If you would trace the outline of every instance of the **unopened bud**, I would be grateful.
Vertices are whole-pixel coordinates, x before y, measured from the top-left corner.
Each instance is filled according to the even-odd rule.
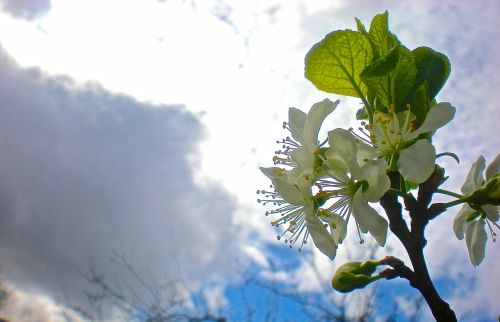
[[[365,262],[350,262],[345,264],[338,268],[332,280],[332,285],[334,289],[340,292],[345,293],[350,292],[356,289],[361,289],[365,287],[369,284],[383,277],[377,274],[373,276],[371,274],[376,271],[377,266],[382,264],[378,261],[369,261]]]

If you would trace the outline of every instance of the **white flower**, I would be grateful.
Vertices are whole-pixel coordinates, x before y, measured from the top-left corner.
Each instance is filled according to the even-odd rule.
[[[369,232],[377,241],[380,245],[384,245],[386,240],[388,225],[387,221],[376,212],[367,202],[377,202],[390,187],[390,181],[386,173],[387,164],[384,159],[373,160],[366,162],[360,166],[358,159],[358,147],[352,134],[348,131],[341,129],[336,129],[329,132],[329,140],[330,148],[326,153],[326,159],[324,163],[327,168],[326,172],[330,178],[320,180],[318,184],[322,190],[322,193],[337,200],[327,209],[332,213],[337,214],[347,222],[352,214],[355,219],[358,230],[364,233]]]
[[[465,237],[470,259],[473,265],[476,266],[480,264],[484,258],[485,254],[485,248],[487,237],[485,226],[487,224],[494,242],[496,234],[493,230],[492,225],[500,228],[496,222],[499,220],[499,207],[494,205],[485,205],[479,206],[464,204],[455,218],[453,228],[458,239],[463,239]],[[466,180],[461,189],[463,195],[470,195],[475,191],[483,187],[486,182],[500,173],[500,156],[499,154],[491,164],[485,169],[485,160],[482,155],[474,162],[469,172]],[[486,177],[483,177],[483,172],[485,172]]]
[[[266,199],[258,199],[258,202],[265,204],[271,203],[278,207],[265,213],[266,215],[273,214],[278,214],[282,217],[270,223],[277,227],[286,224],[290,224],[281,235],[277,235],[279,240],[287,233],[292,234],[284,240],[291,248],[302,237],[302,242],[298,249],[300,251],[310,235],[317,248],[331,259],[335,259],[338,240],[339,238],[336,231],[329,232],[325,226],[341,226],[338,220],[332,216],[324,215],[327,225],[318,217],[317,201],[313,197],[311,189],[312,185],[312,173],[305,172],[300,175],[291,175],[291,172],[275,167],[269,168],[261,168],[262,172],[271,179],[274,187],[274,191],[258,190],[257,194],[264,194]]]
[[[276,155],[273,159],[276,164],[281,164],[290,166],[294,168],[300,168],[294,171],[300,173],[307,171],[318,172],[320,168],[317,163],[319,162],[319,154],[322,143],[318,141],[318,134],[322,124],[326,117],[335,110],[340,101],[333,102],[328,99],[315,103],[307,114],[298,109],[294,108],[289,108],[289,122],[282,125],[291,132],[292,137],[287,137],[278,143],[283,144],[283,150],[276,151]]]
[[[422,134],[431,133],[445,125],[453,119],[455,112],[455,108],[448,103],[440,103],[431,108],[421,126],[416,129],[414,128],[415,116],[411,113],[409,109],[404,112],[398,113],[392,112],[388,114],[377,111],[375,112],[373,124],[369,124],[362,123],[365,129],[359,128],[368,138],[357,136],[360,141],[360,154],[369,159],[384,158],[388,161],[389,165],[392,170],[398,170],[404,178],[408,181],[419,184],[427,180],[434,171],[436,152],[434,147],[427,138],[417,139]],[[369,130],[369,134],[363,130]]]

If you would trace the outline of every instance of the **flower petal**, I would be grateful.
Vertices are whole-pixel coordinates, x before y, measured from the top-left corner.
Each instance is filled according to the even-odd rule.
[[[372,146],[369,145],[360,141],[355,141],[357,146],[357,158],[358,164],[363,164],[367,160],[371,160],[375,159],[380,156],[380,151]]]
[[[341,159],[339,155],[327,154],[327,159],[323,164],[329,169],[333,171],[337,171],[342,173],[346,173],[350,171],[349,170],[345,162]]]
[[[333,260],[336,255],[336,251],[337,247],[332,237],[328,231],[325,227],[323,222],[315,215],[307,215],[306,218],[306,223],[308,231],[312,238],[314,243],[319,250],[328,257]]]
[[[494,160],[490,163],[486,169],[485,173],[486,181],[487,181],[493,177],[496,174],[500,173],[500,154],[498,154]]]
[[[499,207],[494,205],[485,205],[481,206],[482,209],[486,215],[486,216],[490,221],[494,222],[498,221],[500,216],[499,213]]]
[[[483,171],[485,168],[485,159],[483,156],[479,156],[477,160],[473,164],[470,169],[465,182],[461,188],[462,193],[468,195],[483,186],[484,180],[483,175]]]
[[[333,112],[339,103],[339,100],[333,102],[327,98],[322,101],[314,104],[311,108],[306,118],[303,130],[304,132],[304,139],[308,144],[316,146],[318,143],[318,134],[322,124],[325,119],[329,114]]]
[[[474,212],[476,211],[467,204],[464,204],[460,210],[457,214],[454,220],[453,229],[458,239],[463,239],[465,230],[466,218]]]
[[[485,254],[485,248],[487,236],[484,226],[485,226],[485,219],[481,219],[474,222],[470,223],[466,225],[466,241],[469,252],[469,256],[471,261],[474,266],[476,266],[480,264],[484,258]]]
[[[304,199],[296,186],[282,179],[278,178],[273,178],[272,182],[276,190],[283,199],[290,204],[299,206],[304,204]]]
[[[356,178],[360,178],[360,170],[359,165],[357,161],[357,146],[355,142],[354,138],[350,132],[342,128],[338,128],[333,130],[328,133],[328,137],[330,148],[334,150],[344,161],[349,169],[352,175]]]
[[[309,168],[308,170],[303,171],[300,176],[297,177],[296,182],[298,189],[301,194],[303,198],[308,198],[312,197],[312,189],[314,176]]]
[[[314,150],[308,145],[301,145],[293,151],[291,156],[292,158],[298,165],[303,167],[312,169],[314,164]]]
[[[362,179],[367,181],[369,185],[367,190],[363,192],[363,196],[370,202],[376,202],[389,190],[390,186],[390,180],[386,173],[386,170],[388,166],[385,159],[379,159],[377,160],[373,160],[365,164],[361,169],[362,173],[361,178]]]
[[[432,132],[442,127],[448,123],[454,118],[455,112],[455,108],[450,103],[442,102],[437,104],[429,110],[424,121],[420,127],[414,131],[410,133],[407,139],[410,140],[418,137],[418,135],[429,132]]]
[[[286,179],[286,172],[284,169],[277,167],[260,167],[260,169],[267,177],[271,179],[278,178]]]
[[[307,117],[306,113],[296,108],[292,107],[291,107],[288,114],[289,116],[289,122],[288,122],[290,129],[291,134],[294,139],[302,144],[304,144],[305,143],[303,135],[305,122]]]
[[[434,146],[426,139],[416,141],[416,143],[401,151],[397,164],[399,171],[404,178],[408,181],[419,184],[427,180],[433,172],[435,168],[435,160],[436,154]]]
[[[341,244],[345,238],[347,234],[347,221],[338,214],[324,209],[320,211],[325,215],[321,215],[322,220],[326,222],[330,225],[330,230],[331,236],[336,244]]]
[[[388,225],[387,221],[383,217],[379,215],[375,209],[368,205],[367,201],[363,198],[362,194],[359,189],[355,194],[352,203],[352,213],[358,224],[360,229],[364,233],[369,232],[376,240],[381,246],[385,245],[387,235]]]

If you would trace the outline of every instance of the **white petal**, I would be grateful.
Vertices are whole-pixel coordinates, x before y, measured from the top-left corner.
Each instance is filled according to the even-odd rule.
[[[326,214],[325,216],[321,216],[322,219],[330,225],[331,236],[336,244],[341,244],[345,238],[347,234],[347,221],[338,214],[327,210],[323,210]]]
[[[471,208],[468,204],[464,204],[460,210],[457,214],[454,220],[453,229],[458,239],[463,239],[464,237],[465,226],[466,222],[466,218],[475,211],[475,210]]]
[[[352,202],[352,213],[355,219],[359,226],[360,230],[364,233],[369,232],[376,240],[381,246],[385,245],[387,235],[388,225],[387,221],[381,216],[377,212],[377,211],[370,206],[368,204],[364,199],[359,189],[355,195]]]
[[[313,181],[314,177],[310,169],[306,169],[306,170],[302,172],[300,176],[298,176],[296,182],[298,189],[301,194],[303,199],[307,199],[312,196],[312,191]]]
[[[274,186],[276,190],[286,202],[290,203],[290,204],[299,206],[304,204],[304,199],[298,189],[295,185],[291,184],[286,181],[279,178],[274,178],[272,181]]]
[[[454,118],[455,112],[455,108],[451,104],[446,102],[441,102],[443,103],[439,103],[430,109],[422,125],[408,136],[408,140],[415,139],[418,135],[429,132],[432,132],[442,127],[448,123]]]
[[[500,154],[498,155],[497,155],[495,159],[490,163],[486,169],[485,173],[486,181],[487,181],[493,177],[496,174],[500,173]]]
[[[336,249],[337,247],[332,237],[328,231],[324,226],[323,222],[315,215],[306,216],[306,223],[308,231],[312,238],[314,243],[319,250],[333,260],[336,255]]]
[[[386,170],[388,166],[385,159],[377,159],[379,160],[374,160],[367,163],[361,168],[362,172],[361,179],[368,181],[369,186],[367,190],[363,192],[364,197],[371,202],[376,202],[389,190],[390,186],[390,180],[386,173]]]
[[[340,172],[345,174],[349,172],[349,167],[348,169],[347,165],[343,159],[334,148],[328,148],[325,154],[326,159],[323,164],[325,166],[329,169],[336,172]]]
[[[260,169],[267,177],[271,179],[276,178],[280,178],[285,179],[286,177],[286,171],[281,168],[277,167],[260,167]]]
[[[289,107],[289,125],[291,134],[294,139],[302,144],[304,144],[305,143],[304,138],[304,127],[307,116],[304,112],[296,108],[291,107],[290,109]]]
[[[291,156],[294,161],[301,166],[305,168],[312,168],[314,164],[314,151],[310,146],[306,145],[302,145],[293,151]]]
[[[350,132],[341,128],[337,128],[327,133],[328,134],[330,149],[334,149],[343,159],[352,158],[353,155],[356,155],[357,147],[355,143],[354,138]]]
[[[299,166],[292,169],[287,172],[286,181],[293,184],[297,184],[298,179],[301,174],[303,173],[305,168]]]
[[[311,145],[318,145],[318,134],[322,124],[326,117],[335,110],[340,100],[333,102],[327,98],[322,101],[314,104],[311,108],[309,112],[305,121],[304,128],[304,138],[307,143]]]
[[[484,205],[482,206],[481,207],[484,212],[485,212],[486,216],[490,221],[494,222],[498,221],[500,216],[499,213],[499,208],[498,206],[490,205]]]
[[[436,154],[434,146],[426,139],[416,141],[416,143],[401,151],[397,164],[399,171],[404,178],[408,181],[419,184],[427,180],[433,172],[435,168],[435,160]]]
[[[367,160],[371,160],[375,159],[380,156],[379,150],[365,143],[361,142],[356,142],[357,146],[357,158],[358,164],[362,164]]]
[[[467,195],[482,187],[483,183],[484,183],[483,172],[485,168],[485,159],[483,156],[479,156],[477,160],[473,164],[470,169],[468,174],[466,180],[461,189],[462,193]]]
[[[357,146],[355,143],[354,138],[350,132],[341,128],[337,128],[329,132],[328,134],[330,149],[334,150],[344,161],[350,170],[354,177],[358,178],[360,174],[359,164],[357,162]]]
[[[466,241],[469,252],[470,259],[473,265],[476,266],[480,264],[484,258],[485,252],[485,248],[487,237],[485,229],[485,219],[481,219],[474,222],[470,223],[466,225]]]

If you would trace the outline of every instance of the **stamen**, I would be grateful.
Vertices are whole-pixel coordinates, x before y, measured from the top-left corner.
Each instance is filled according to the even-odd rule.
[[[367,130],[359,126],[358,130],[364,135],[362,136],[352,130],[354,129],[350,128],[349,130],[354,137],[359,140],[370,145],[372,144],[370,133],[366,131]]]
[[[500,230],[500,226],[495,222],[490,222],[490,220],[486,218],[487,219],[485,219],[489,229],[491,237],[493,242],[496,242],[496,238],[497,234],[494,231],[492,225],[495,227]]]
[[[358,236],[360,240],[359,243],[362,244],[366,241],[362,238],[360,230],[359,225],[356,220],[356,225]]]

